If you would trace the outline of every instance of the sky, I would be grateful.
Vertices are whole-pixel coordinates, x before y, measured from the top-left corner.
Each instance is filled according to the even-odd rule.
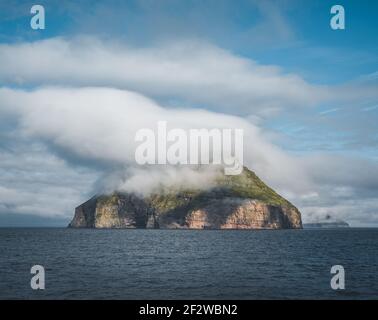
[[[164,171],[144,173],[133,166],[133,134],[137,128],[152,125],[161,119],[182,128],[238,126],[245,130],[245,164],[254,171],[268,184],[296,205],[302,213],[304,222],[318,221],[328,215],[345,220],[353,226],[378,226],[378,133],[376,127],[378,116],[378,20],[378,3],[370,1],[268,1],[213,1],[143,0],[135,1],[39,1],[46,11],[46,29],[34,31],[30,26],[32,1],[0,1],[0,226],[64,226],[71,220],[75,207],[100,190],[119,188],[135,191],[162,181],[187,181],[188,174]],[[330,9],[335,3],[345,7],[345,30],[333,30],[330,26]]]

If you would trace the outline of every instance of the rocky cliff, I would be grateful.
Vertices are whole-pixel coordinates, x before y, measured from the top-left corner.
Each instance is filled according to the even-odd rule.
[[[115,192],[110,195],[100,195],[92,198],[76,208],[74,217],[69,226],[75,228],[130,228],[207,229],[294,229],[302,228],[301,215],[297,208],[266,185],[250,170],[244,168],[243,174],[236,176],[223,176],[218,179],[214,187],[209,190],[167,190],[144,197],[128,193]]]

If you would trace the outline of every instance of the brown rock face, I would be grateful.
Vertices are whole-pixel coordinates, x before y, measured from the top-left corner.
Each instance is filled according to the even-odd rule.
[[[256,200],[234,199],[225,199],[227,200],[212,203],[201,209],[191,211],[186,218],[186,224],[189,229],[270,229],[293,228],[301,228],[301,219],[299,211],[294,209],[282,207],[271,206]]]
[[[121,195],[115,194],[111,196],[104,196],[94,197],[75,209],[75,215],[68,227],[79,227],[97,228],[146,228],[149,223],[149,218],[153,218],[152,212],[145,202],[141,199],[131,194],[125,194]]]
[[[219,182],[218,186],[210,190],[205,191],[193,190],[172,190],[144,197],[140,197],[134,194],[122,193],[114,193],[110,195],[102,195],[94,197],[76,208],[74,217],[69,226],[75,228],[153,228],[180,229],[295,229],[302,228],[301,215],[297,208],[288,201],[280,196],[267,186],[252,172],[245,168],[243,175],[237,177],[225,178]]]

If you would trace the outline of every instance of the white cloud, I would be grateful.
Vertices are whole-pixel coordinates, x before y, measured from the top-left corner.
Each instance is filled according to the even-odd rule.
[[[108,86],[138,91],[155,98],[172,98],[231,113],[242,114],[276,112],[283,108],[292,108],[312,105],[329,94],[324,88],[312,85],[295,74],[286,74],[276,67],[260,65],[252,60],[241,57],[207,43],[196,41],[184,41],[148,48],[133,48],[117,43],[100,41],[93,38],[80,38],[71,39],[56,38],[28,43],[0,44],[0,83],[6,84],[59,85],[85,85]]]
[[[116,167],[135,166],[135,149],[137,145],[134,139],[136,131],[142,128],[156,129],[157,122],[162,120],[167,121],[168,128],[192,129],[197,128],[222,128],[243,129],[245,137],[245,163],[259,172],[263,172],[265,177],[278,181],[297,176],[299,181],[304,181],[303,173],[295,164],[295,160],[290,157],[266,140],[258,127],[239,117],[197,109],[166,109],[151,100],[133,92],[106,88],[45,88],[29,91],[2,88],[0,92],[0,110],[9,116],[13,114],[17,119],[20,132],[23,136],[45,140],[57,147],[65,150],[70,154],[88,161],[95,161],[109,167]],[[297,184],[298,190],[304,186]],[[283,169],[282,163],[286,164]]]
[[[81,202],[87,200],[97,176],[92,170],[81,168],[74,168],[58,157],[53,155],[42,144],[34,142],[18,140],[17,145],[13,145],[11,150],[0,149],[0,214],[28,214],[46,217],[60,217],[67,218],[72,216],[74,208]]]

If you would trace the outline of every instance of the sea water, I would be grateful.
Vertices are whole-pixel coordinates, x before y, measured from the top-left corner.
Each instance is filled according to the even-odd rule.
[[[136,230],[130,229],[112,230],[51,228],[1,228],[0,233],[0,299],[378,299],[378,229],[280,230],[275,231],[233,230]],[[345,271],[345,290],[333,290],[329,284],[333,275],[329,272],[333,265],[342,265]],[[32,290],[30,284],[32,276],[30,270],[33,265],[42,265],[45,270],[45,290]]]

